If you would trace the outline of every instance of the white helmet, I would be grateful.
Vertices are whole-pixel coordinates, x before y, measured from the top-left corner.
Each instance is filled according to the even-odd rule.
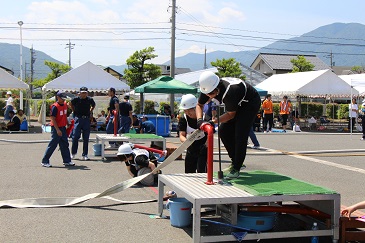
[[[200,89],[203,94],[207,94],[211,92],[218,86],[220,79],[217,75],[210,71],[205,71],[200,75],[199,80]]]
[[[180,109],[185,110],[196,107],[197,103],[197,99],[194,95],[190,94],[187,94],[182,96],[180,105]]]
[[[8,95],[12,95],[12,92],[11,91],[7,91],[6,95],[7,94]]]
[[[125,155],[130,154],[132,153],[132,149],[130,144],[128,143],[124,143],[126,144],[122,144],[118,149],[117,155]]]

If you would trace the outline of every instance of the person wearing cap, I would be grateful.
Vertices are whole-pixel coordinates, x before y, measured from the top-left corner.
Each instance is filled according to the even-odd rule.
[[[144,115],[145,116],[142,116],[141,120],[142,120],[140,129],[140,133],[145,133],[154,134],[156,131],[154,123],[152,121],[148,120],[148,117]]]
[[[180,109],[184,111],[184,114],[180,118],[178,123],[179,133],[179,138],[182,143],[186,141],[189,135],[199,128],[197,124],[197,118],[195,109],[197,104],[197,99],[193,94],[182,95],[180,106]],[[185,162],[185,173],[206,173],[207,152],[207,148],[206,143],[207,138],[204,134],[203,136],[199,137],[188,147],[186,151]]]
[[[224,145],[232,162],[230,166],[223,172],[227,179],[231,179],[239,177],[241,167],[245,167],[243,164],[246,157],[247,143],[249,132],[252,126],[257,113],[260,107],[261,102],[260,97],[256,89],[241,79],[228,77],[220,78],[214,73],[210,71],[204,71],[199,78],[199,84],[201,92],[196,109],[196,113],[199,129],[203,123],[203,105],[210,99],[215,98],[219,103],[223,103],[225,106],[226,112],[219,117],[220,125],[219,130],[219,134]],[[213,119],[213,123],[217,123],[217,119]]]
[[[72,141],[71,154],[71,158],[75,160],[78,149],[78,145],[81,134],[83,139],[83,145],[82,160],[90,160],[88,156],[88,146],[91,127],[91,122],[93,119],[93,111],[96,105],[94,99],[88,96],[88,87],[81,87],[80,90],[79,95],[71,100],[71,108],[74,114],[74,125]]]
[[[67,110],[68,108],[65,102],[67,96],[63,92],[59,91],[56,96],[57,100],[51,107],[51,117],[50,115],[51,123],[51,139],[47,147],[41,163],[43,167],[53,167],[50,163],[50,158],[59,144],[64,166],[72,166],[76,165],[71,161],[71,156],[70,156],[68,139],[66,131],[67,119]]]
[[[18,116],[16,116],[14,111],[12,110],[13,111],[9,111],[10,121],[4,126],[1,128],[10,131],[19,131],[20,129],[21,122]]]
[[[109,134],[114,134],[114,122],[117,122],[118,124],[119,110],[119,100],[117,96],[115,95],[116,91],[115,88],[111,87],[108,91],[108,95],[110,98],[108,110],[108,114],[106,120],[107,125],[106,126],[106,133]],[[110,145],[109,148],[117,148],[117,146],[115,142],[109,142]],[[114,119],[114,110],[116,113],[116,119]]]
[[[133,113],[132,116],[133,120],[131,129],[133,127],[135,129],[136,133],[139,133],[140,132],[141,122],[138,118],[136,114]]]
[[[9,120],[11,119],[9,115],[9,111],[13,111],[14,109],[14,101],[12,97],[12,93],[11,91],[7,91],[6,95],[7,99],[6,100],[6,104],[4,108],[3,109],[5,110],[4,115],[4,120]]]
[[[124,99],[121,103],[119,103],[120,124],[120,126],[118,132],[119,133],[129,133],[133,119],[132,114],[132,110],[133,110],[132,106],[129,102],[130,95],[126,95],[125,94]]]

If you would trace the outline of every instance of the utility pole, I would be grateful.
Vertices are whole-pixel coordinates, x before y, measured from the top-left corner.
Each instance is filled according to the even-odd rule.
[[[175,38],[176,20],[176,0],[172,0],[172,4],[171,27],[171,48],[170,71],[170,75],[173,79],[175,75]],[[170,103],[171,113],[174,114],[174,94],[170,94]]]
[[[325,56],[325,57],[330,58],[330,64],[331,70],[334,65],[333,59],[334,55],[333,56],[332,49],[330,53],[330,54]]]
[[[72,44],[70,41],[69,39],[69,43],[65,45],[69,47],[65,47],[69,49],[69,66],[71,69],[71,50],[74,49],[75,44]]]
[[[26,83],[27,79],[27,64],[29,63],[25,62],[24,63],[25,65],[24,70],[24,80]]]
[[[204,60],[204,69],[207,69],[206,56],[206,45],[205,47]]]
[[[30,75],[29,88],[30,86],[30,95],[32,98],[32,88],[33,90],[32,84],[34,80],[34,64],[36,59],[35,56],[35,52],[33,48],[33,45],[30,50],[31,54],[30,71],[31,72]]]

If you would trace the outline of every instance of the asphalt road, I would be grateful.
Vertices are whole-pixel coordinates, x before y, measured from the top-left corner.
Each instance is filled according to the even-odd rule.
[[[0,208],[0,242],[168,242],[191,242],[191,228],[177,228],[170,226],[169,219],[155,219],[151,217],[157,213],[157,202],[125,205],[104,199],[94,199],[72,207],[14,209],[16,208]],[[268,134],[258,133],[257,135],[262,147],[269,150],[258,150],[248,149],[248,155],[246,159],[247,170],[269,170],[334,190],[341,194],[341,204],[348,205],[364,200],[365,191],[364,184],[365,165],[364,161],[365,151],[365,142],[360,140],[360,134],[340,134],[308,133],[274,133]],[[0,134],[0,200],[46,197],[78,197],[91,193],[100,192],[120,182],[130,178],[123,164],[114,159],[103,161],[98,157],[93,156],[92,143],[88,144],[91,161],[75,161],[76,167],[63,167],[60,152],[56,150],[51,159],[52,168],[41,167],[41,160],[47,144],[38,142],[49,140],[51,134],[45,133],[21,134]],[[112,195],[117,199],[130,201],[134,200],[157,199],[157,187],[142,187],[137,185],[122,192]],[[162,173],[184,173],[184,160],[177,160],[165,168]],[[323,153],[297,156],[299,151],[323,151],[333,150],[339,153]],[[229,166],[228,155],[222,155],[222,168]],[[167,141],[179,144],[177,137],[168,137]],[[214,171],[218,168],[218,156],[214,155]],[[15,140],[23,142],[7,142],[3,140]],[[278,152],[292,152],[285,155]],[[95,133],[90,136],[95,139]],[[79,155],[82,145],[80,142]],[[23,141],[34,141],[28,143]]]

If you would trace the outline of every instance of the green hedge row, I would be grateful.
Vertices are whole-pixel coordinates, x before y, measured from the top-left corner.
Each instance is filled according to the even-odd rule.
[[[328,117],[329,118],[340,119],[344,119],[348,117],[349,113],[349,106],[348,104],[344,104],[328,103],[330,104],[326,104],[326,110],[324,115]],[[301,117],[309,117],[313,116],[319,118],[317,117],[323,116],[323,108],[324,104],[318,103],[314,103],[302,102],[301,105]],[[274,115],[277,116],[279,115],[279,103],[274,103],[273,105],[274,111]]]

